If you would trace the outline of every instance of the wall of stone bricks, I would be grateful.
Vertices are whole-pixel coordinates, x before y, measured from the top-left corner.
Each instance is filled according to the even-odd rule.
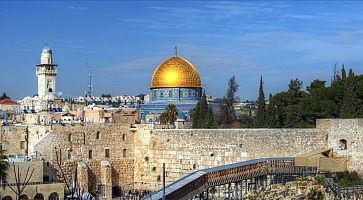
[[[199,169],[217,166],[256,158],[267,157],[280,157],[293,156],[306,153],[327,147],[327,131],[323,129],[217,129],[202,129],[196,130],[191,129],[179,130],[175,129],[163,130],[164,129],[144,130],[140,129],[135,135],[135,170],[135,188],[140,189],[157,189],[161,187],[162,163],[166,163],[167,173],[166,183],[171,182],[191,172]]]
[[[74,172],[76,164],[74,160],[81,161],[88,167],[88,185],[90,191],[95,191],[101,182],[101,161],[108,161],[111,167],[112,180],[112,186],[120,186],[123,191],[134,190],[151,190],[160,189],[162,182],[162,163],[166,163],[167,170],[167,184],[195,170],[251,159],[265,157],[277,157],[294,156],[322,149],[333,148],[337,155],[349,157],[348,169],[362,173],[363,131],[363,119],[329,119],[317,121],[317,128],[309,129],[204,129],[197,130],[189,129],[155,129],[150,125],[135,125],[131,127],[127,125],[113,124],[102,125],[100,124],[55,126],[42,129],[31,128],[45,134],[41,136],[43,140],[34,142],[34,151],[38,157],[50,162],[51,166],[55,166],[54,172],[57,172],[56,159],[56,150],[61,157],[62,165],[68,180]],[[339,142],[342,138],[347,141],[347,150],[339,150]],[[105,157],[105,148],[109,148],[109,158]],[[71,150],[71,159],[68,159],[68,150]],[[89,150],[92,150],[92,158],[89,159]],[[17,133],[22,134],[23,129],[19,128]],[[99,132],[99,137],[97,140],[97,132]]]
[[[83,126],[79,125],[53,126],[49,134],[41,141],[36,144],[34,148],[38,156],[50,162],[55,167],[54,174],[61,174],[57,163],[57,155],[62,164],[62,168],[67,180],[70,180],[75,171],[75,167],[78,162],[84,163],[88,169],[88,181],[89,191],[93,192],[97,191],[98,187],[101,183],[101,161],[109,161],[112,170],[112,186],[120,186],[124,191],[133,190],[134,160],[134,146],[133,137],[134,133],[129,130],[130,125],[117,125],[109,124],[107,125],[93,124]],[[109,149],[109,158],[105,157],[105,149]],[[92,158],[88,157],[91,150],[92,152]],[[52,178],[57,179],[57,175]]]
[[[327,120],[319,120],[320,123],[325,124],[329,124],[326,129],[329,131],[328,140],[328,146],[334,149],[334,153],[335,151],[338,156],[343,156],[349,159],[347,167],[349,171],[357,171],[358,173],[363,175],[363,119],[339,119],[331,120],[325,119]],[[346,140],[346,149],[341,148],[340,143],[341,140]]]

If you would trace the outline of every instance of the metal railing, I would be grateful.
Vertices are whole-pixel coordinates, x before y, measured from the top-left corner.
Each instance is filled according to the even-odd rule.
[[[285,157],[283,158],[264,158],[240,162],[222,166],[199,170],[184,177],[172,183],[165,187],[165,197],[163,194],[163,189],[162,189],[150,194],[148,197],[144,197],[143,200],[151,199],[155,200],[166,199],[190,199],[211,187],[228,184],[229,183],[235,183],[239,181],[270,175],[284,176],[317,174],[317,167],[307,167],[295,166],[295,158],[289,157]]]

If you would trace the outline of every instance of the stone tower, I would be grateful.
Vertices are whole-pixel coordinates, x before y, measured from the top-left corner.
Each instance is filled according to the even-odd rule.
[[[42,51],[41,55],[40,64],[36,65],[37,66],[36,70],[36,74],[38,78],[38,95],[40,99],[50,100],[51,99],[55,99],[56,97],[55,93],[56,91],[56,83],[57,65],[53,64],[52,55],[52,51],[49,47],[45,46]]]

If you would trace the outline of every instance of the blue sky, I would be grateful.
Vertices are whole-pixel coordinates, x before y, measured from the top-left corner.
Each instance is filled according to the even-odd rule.
[[[179,55],[188,59],[196,66],[201,76],[203,85],[209,94],[220,97],[225,94],[228,79],[235,74],[239,86],[238,96],[244,100],[257,98],[259,79],[262,74],[265,84],[265,95],[287,89],[289,79],[299,78],[305,85],[318,78],[330,82],[334,64],[345,64],[357,73],[363,73],[363,2],[332,1],[310,2],[306,1],[296,2],[259,1],[255,2],[223,2],[217,1],[207,2],[187,1],[131,2],[122,1],[100,2],[73,2],[69,1],[59,2],[6,2],[0,1],[0,92],[4,91],[13,98],[21,98],[35,94],[37,89],[35,65],[38,64],[41,50],[46,42],[53,49],[54,59],[58,65],[57,90],[67,97],[84,95],[88,82],[88,74],[86,59],[94,71],[94,86],[95,94],[108,93],[115,95],[148,93],[152,72],[160,62],[173,55],[173,48],[177,44]]]

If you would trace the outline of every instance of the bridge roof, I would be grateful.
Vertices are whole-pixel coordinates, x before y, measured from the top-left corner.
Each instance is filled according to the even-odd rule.
[[[207,173],[201,170],[199,170],[186,176],[176,181],[165,187],[165,195],[167,195],[181,188],[187,184],[201,177]],[[153,199],[162,199],[163,195],[163,191],[162,189],[152,194],[151,197]]]
[[[244,161],[225,165],[211,168],[203,169],[194,172],[170,184],[165,187],[165,196],[175,191],[176,191],[189,183],[205,175],[205,174],[212,173],[225,170],[242,167],[247,166],[253,164],[268,162],[273,161],[294,161],[294,157],[281,157],[279,158],[262,158],[251,160]],[[163,195],[163,189],[160,189],[149,196],[142,199],[149,199],[151,196],[151,199],[162,199]]]

